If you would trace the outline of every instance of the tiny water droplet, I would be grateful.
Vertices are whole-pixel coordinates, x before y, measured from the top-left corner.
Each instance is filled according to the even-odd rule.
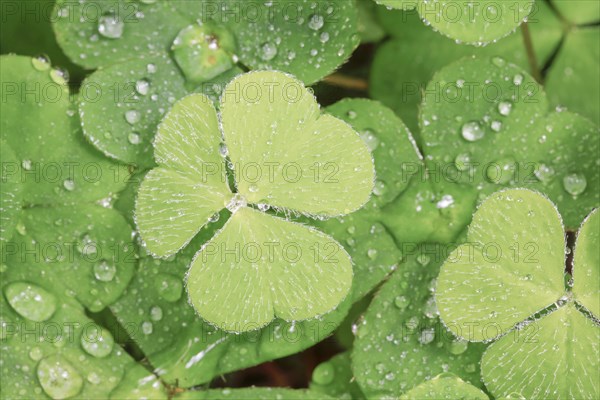
[[[519,86],[523,83],[524,78],[523,75],[519,74],[516,74],[513,78],[513,83],[514,85]]]
[[[455,159],[455,165],[458,170],[463,171],[468,170],[471,163],[471,158],[470,154],[466,153],[462,153],[458,155],[457,155]]]
[[[141,136],[136,132],[132,132],[128,134],[128,140],[130,144],[136,145],[141,143]]]
[[[158,306],[153,306],[150,310],[150,316],[153,321],[159,321],[161,320],[163,316],[163,312],[161,308]]]
[[[492,62],[495,66],[499,67],[503,67],[506,65],[506,61],[503,58],[499,57],[494,57],[492,58]]]
[[[371,260],[375,260],[377,258],[378,252],[376,249],[370,249],[367,251],[367,255]]]
[[[406,307],[410,304],[410,300],[406,297],[401,295],[394,298],[394,305],[398,308],[402,310],[406,309]]]
[[[152,334],[153,330],[153,325],[151,322],[147,321],[146,321],[141,324],[142,331],[145,335],[149,335]]]

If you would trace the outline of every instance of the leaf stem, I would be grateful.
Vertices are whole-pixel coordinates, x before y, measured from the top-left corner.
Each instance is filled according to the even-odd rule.
[[[538,65],[528,24],[526,21],[522,23],[521,28],[522,35],[525,47],[530,68],[532,75],[537,82],[542,83],[542,77]]]
[[[324,82],[330,85],[355,90],[364,91],[368,91],[368,83],[365,79],[357,78],[338,73],[334,73],[324,78]]]

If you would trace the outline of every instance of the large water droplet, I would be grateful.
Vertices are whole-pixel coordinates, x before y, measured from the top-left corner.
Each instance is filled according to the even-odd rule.
[[[106,329],[94,324],[92,325],[87,325],[84,330],[81,337],[81,345],[86,352],[92,356],[100,358],[108,356],[112,351],[114,344],[114,340],[111,334]]]
[[[116,275],[117,269],[115,265],[107,260],[102,260],[98,263],[93,266],[94,271],[94,275],[96,279],[100,281],[107,282],[112,281]]]
[[[479,140],[484,137],[485,133],[484,129],[481,126],[479,122],[473,121],[464,124],[461,129],[461,133],[464,139],[468,141],[473,142]]]
[[[183,287],[181,279],[169,274],[159,274],[155,282],[157,291],[161,297],[165,300],[169,302],[175,302],[180,299],[182,293]]]
[[[423,329],[420,334],[418,340],[423,345],[431,343],[435,338],[435,330],[432,328],[426,328],[428,329]]]
[[[321,29],[324,25],[324,17],[320,15],[316,14],[313,14],[309,19],[308,23],[308,27],[313,30],[317,30]]]
[[[573,196],[577,196],[584,192],[587,186],[587,181],[584,175],[579,173],[575,173],[567,175],[563,179],[563,184],[564,188],[567,192]]]
[[[4,288],[5,296],[8,302],[15,311],[23,317],[33,321],[40,322],[44,321],[50,318],[56,310],[57,304],[56,297],[52,294],[39,286],[25,282],[14,282],[9,284]]]
[[[277,47],[274,43],[270,42],[266,42],[261,45],[260,50],[260,56],[264,61],[268,61],[273,59],[277,54]]]
[[[122,36],[124,28],[124,24],[116,15],[112,13],[108,13],[100,17],[98,23],[98,30],[99,34],[107,38],[114,39],[118,39]]]
[[[53,399],[64,399],[72,397],[76,395],[81,391],[83,384],[83,379],[78,373],[72,365],[59,355],[55,354],[40,361],[37,370],[37,377],[45,393]]]
[[[191,25],[181,30],[173,42],[171,49],[175,59],[188,81],[196,83],[204,82],[213,78],[232,68],[235,64],[234,55],[236,51],[235,39],[231,33],[225,28],[216,26],[210,23],[205,23],[202,25]]]

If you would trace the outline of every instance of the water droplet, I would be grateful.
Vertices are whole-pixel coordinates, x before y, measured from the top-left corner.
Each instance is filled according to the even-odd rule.
[[[523,83],[524,78],[523,75],[519,74],[516,74],[513,78],[513,83],[514,85],[519,86]]]
[[[88,382],[89,382],[95,385],[101,383],[101,379],[99,375],[98,374],[94,372],[90,372],[87,377]]]
[[[277,54],[277,48],[275,44],[271,42],[266,42],[261,45],[260,50],[260,56],[264,61],[268,61],[273,59]]]
[[[123,35],[124,25],[123,21],[120,21],[116,15],[112,13],[108,13],[100,17],[98,23],[98,33],[103,36],[107,38],[114,39],[119,39]]]
[[[367,254],[368,258],[372,259],[370,260],[375,260],[377,258],[378,252],[376,249],[368,249]]]
[[[72,397],[76,395],[81,391],[83,384],[83,380],[74,367],[59,355],[56,354],[41,360],[37,368],[37,375],[39,382],[45,393],[53,399],[64,399]]]
[[[85,256],[94,256],[97,252],[97,245],[89,235],[86,233],[81,236],[79,241],[77,242],[76,247],[79,253]]]
[[[394,298],[394,305],[398,308],[402,310],[406,309],[406,307],[410,304],[410,300],[406,297],[401,295]]]
[[[159,274],[155,282],[156,288],[160,296],[165,300],[169,302],[175,302],[180,299],[183,289],[182,280],[172,275],[166,274]]]
[[[217,222],[220,218],[220,213],[218,212],[216,212],[208,218],[208,221],[211,223]]]
[[[163,312],[161,308],[158,306],[153,306],[150,310],[150,316],[153,321],[159,321],[161,320],[163,316]]]
[[[492,121],[490,127],[491,125],[491,129],[495,132],[500,132],[500,131],[502,127],[502,123],[499,121]]]
[[[508,158],[496,161],[489,164],[486,169],[486,176],[487,180],[493,183],[498,184],[505,184],[509,182],[513,179],[516,169],[516,164],[514,160]]]
[[[255,193],[259,191],[259,189],[257,185],[253,184],[251,184],[248,188],[249,191],[253,193]]]
[[[84,330],[81,337],[81,344],[83,349],[89,354],[95,357],[100,358],[108,356],[112,351],[114,343],[114,340],[111,334],[106,329],[94,324],[92,325],[87,325]]]
[[[563,184],[564,188],[567,192],[573,196],[577,196],[584,192],[587,186],[587,181],[584,175],[579,173],[575,173],[567,175],[563,179]]]
[[[234,66],[234,54],[236,50],[235,40],[232,34],[226,28],[217,26],[212,23],[204,23],[201,25],[191,25],[181,30],[173,42],[171,49],[173,53],[173,56],[188,81],[196,83],[205,82],[217,76],[230,69]]]
[[[73,191],[75,188],[75,182],[71,179],[67,179],[63,181],[63,187],[68,191]]]
[[[473,142],[479,140],[483,138],[485,134],[485,132],[482,128],[479,122],[473,121],[464,124],[461,129],[461,133],[464,139],[468,141]]]
[[[128,123],[132,125],[135,124],[140,121],[141,115],[140,111],[134,110],[129,110],[125,112],[125,118]]]
[[[270,209],[270,205],[266,203],[257,203],[257,206],[259,210],[265,212],[269,210]]]
[[[466,153],[462,153],[462,154],[457,155],[455,159],[455,165],[458,170],[463,171],[468,170],[471,163],[471,159],[470,154]]]
[[[371,151],[373,151],[377,148],[379,144],[379,140],[372,130],[368,129],[365,129],[360,135],[363,140],[367,145]]]
[[[55,68],[50,71],[50,76],[53,81],[54,82],[60,85],[66,85],[69,79],[69,74],[67,70],[65,69],[59,68]]]
[[[418,340],[423,345],[431,343],[435,338],[435,330],[432,328],[426,328],[428,329],[423,329],[420,334]]]
[[[458,339],[453,341],[448,344],[448,349],[450,353],[455,355],[459,355],[463,353],[467,350],[468,346],[468,342],[464,340],[460,340]]]
[[[320,40],[322,43],[326,43],[329,39],[330,37],[329,33],[325,32],[322,32],[320,35]]]
[[[136,92],[140,94],[146,96],[149,92],[150,86],[150,82],[145,79],[141,79],[136,82],[135,86]]]
[[[387,190],[387,188],[384,182],[380,180],[376,180],[374,186],[373,190],[373,194],[377,196],[382,196]]]
[[[454,203],[454,199],[453,196],[449,195],[443,195],[441,199],[437,202],[436,207],[439,209],[444,209],[450,206]]]
[[[116,274],[117,270],[116,266],[112,263],[110,263],[106,260],[102,260],[98,263],[93,266],[94,271],[94,275],[96,279],[100,281],[107,282],[112,281]]]
[[[534,174],[542,183],[546,184],[550,182],[554,177],[555,173],[554,169],[552,167],[542,163],[542,164],[537,165],[534,171]]]
[[[320,385],[327,385],[333,382],[335,375],[335,370],[332,364],[328,362],[324,362],[317,366],[313,372],[313,381]]]
[[[39,56],[32,58],[32,64],[35,69],[39,71],[45,71],[49,69],[51,65],[49,57],[46,55],[39,55]]]
[[[152,334],[153,330],[153,325],[151,322],[147,321],[146,321],[141,324],[142,331],[145,335],[149,335]]]
[[[499,57],[494,57],[492,58],[492,62],[495,66],[499,67],[503,67],[506,65],[506,61],[503,58]]]
[[[57,305],[57,301],[54,295],[42,288],[36,285],[24,282],[14,282],[9,284],[4,288],[5,296],[8,302],[15,311],[23,317],[36,322],[41,322],[50,318],[56,310]]]
[[[245,198],[240,194],[238,193],[237,192],[225,206],[231,213],[235,213],[237,211],[241,208],[246,206],[247,202]]]
[[[128,134],[128,140],[130,144],[136,145],[141,143],[141,136],[136,132],[132,132]]]
[[[501,115],[506,116],[510,115],[512,108],[512,103],[511,103],[507,101],[503,101],[498,104],[498,110]]]
[[[30,358],[35,361],[39,361],[43,356],[43,352],[38,346],[34,347],[30,350],[29,355]]]
[[[349,119],[353,120],[357,117],[357,113],[355,111],[351,110],[349,110],[346,114]]]
[[[28,171],[32,169],[32,164],[31,160],[27,159],[26,159],[22,161],[21,165],[24,170],[28,170]]]
[[[155,73],[157,70],[157,66],[155,64],[151,63],[149,63],[146,67],[147,72],[151,74]]]
[[[308,24],[309,28],[313,30],[317,30],[321,29],[324,25],[324,17],[320,15],[316,14],[313,14],[309,19]]]
[[[422,266],[426,266],[428,265],[430,261],[430,257],[428,255],[424,254],[419,254],[416,259],[418,263]]]

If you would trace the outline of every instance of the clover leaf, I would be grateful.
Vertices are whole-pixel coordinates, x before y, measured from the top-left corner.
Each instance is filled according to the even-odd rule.
[[[236,77],[225,88],[220,107],[220,132],[217,114],[211,101],[204,95],[190,95],[176,104],[160,125],[155,142],[155,158],[159,166],[147,174],[140,188],[136,205],[136,223],[146,247],[153,254],[164,257],[176,253],[220,210],[227,208],[232,214],[220,232],[199,251],[192,264],[187,279],[188,294],[193,305],[204,319],[226,330],[243,331],[263,327],[276,316],[288,320],[307,319],[331,310],[346,296],[352,279],[351,260],[341,246],[330,237],[313,229],[261,212],[266,207],[298,211],[310,215],[335,216],[349,213],[361,207],[369,198],[374,178],[373,162],[367,146],[350,126],[332,116],[321,113],[315,100],[298,80],[279,72],[255,72]],[[224,158],[221,153],[228,154],[236,190],[235,194],[229,190]],[[220,143],[221,134],[226,145]]]
[[[374,0],[378,3],[391,8],[406,10],[416,9],[419,13],[425,24],[430,26],[435,30],[457,41],[479,46],[498,40],[514,31],[527,17],[532,11],[534,4],[534,0],[520,0],[508,3],[489,0],[485,0],[475,3],[450,0],[436,0],[432,1],[424,0]]]
[[[436,173],[435,187],[440,191],[456,185],[475,188],[482,198],[502,187],[528,187],[545,193],[557,204],[568,228],[575,228],[588,213],[600,203],[600,173],[596,167],[600,145],[597,126],[581,116],[566,112],[548,112],[548,101],[542,88],[522,69],[498,57],[470,57],[453,63],[439,71],[428,84],[420,112],[419,121],[428,170]]]
[[[436,288],[436,298],[442,320],[454,334],[471,341],[495,341],[486,351],[482,359],[482,377],[487,387],[496,397],[505,396],[516,391],[530,399],[551,397],[580,398],[598,398],[600,391],[597,379],[600,331],[597,316],[593,313],[598,311],[598,280],[600,264],[597,257],[599,214],[596,210],[584,223],[580,230],[575,249],[581,248],[583,254],[575,256],[573,267],[574,283],[565,287],[565,258],[566,248],[564,230],[560,216],[554,204],[538,193],[525,189],[509,189],[492,194],[481,205],[474,216],[468,232],[467,243],[459,246],[451,253],[441,269]]]
[[[187,2],[134,2],[122,0],[98,3],[88,0],[73,3],[67,0],[59,0],[51,17],[57,41],[72,61],[87,68],[101,68],[86,78],[81,87],[80,111],[84,133],[97,148],[110,157],[146,168],[152,167],[151,144],[158,122],[173,102],[190,93],[217,90],[243,68],[277,69],[293,73],[307,83],[317,81],[343,63],[358,45],[356,30],[356,10],[352,3],[325,1],[296,2],[288,0],[275,3],[248,4],[230,0]]]
[[[401,244],[405,257],[374,297],[367,310],[356,324],[354,330],[356,335],[351,355],[353,372],[360,387],[367,398],[392,396],[407,392],[425,381],[445,372],[453,373],[475,385],[481,386],[479,375],[479,362],[485,346],[479,343],[469,343],[456,337],[440,322],[433,292],[436,277],[450,245],[433,243],[418,244],[408,242]]]
[[[405,122],[418,139],[418,109],[427,84],[438,70],[453,62],[470,55],[485,56],[500,56],[525,69],[529,68],[527,53],[520,34],[511,35],[482,47],[464,46],[457,46],[453,40],[438,34],[423,24],[415,10],[408,11],[390,10],[379,7],[378,16],[382,25],[391,36],[391,40],[384,42],[377,50],[370,70],[369,94],[395,111]],[[536,58],[540,65],[544,65],[554,52],[561,39],[561,25],[546,2],[538,2],[535,9],[529,17],[529,28]],[[402,79],[398,79],[397,70],[402,67]],[[420,51],[425,47],[431,50],[426,52]]]
[[[425,382],[414,388],[408,392],[400,396],[400,400],[436,400],[440,399],[483,400],[489,400],[488,396],[479,389],[450,374],[441,374],[432,379]]]

